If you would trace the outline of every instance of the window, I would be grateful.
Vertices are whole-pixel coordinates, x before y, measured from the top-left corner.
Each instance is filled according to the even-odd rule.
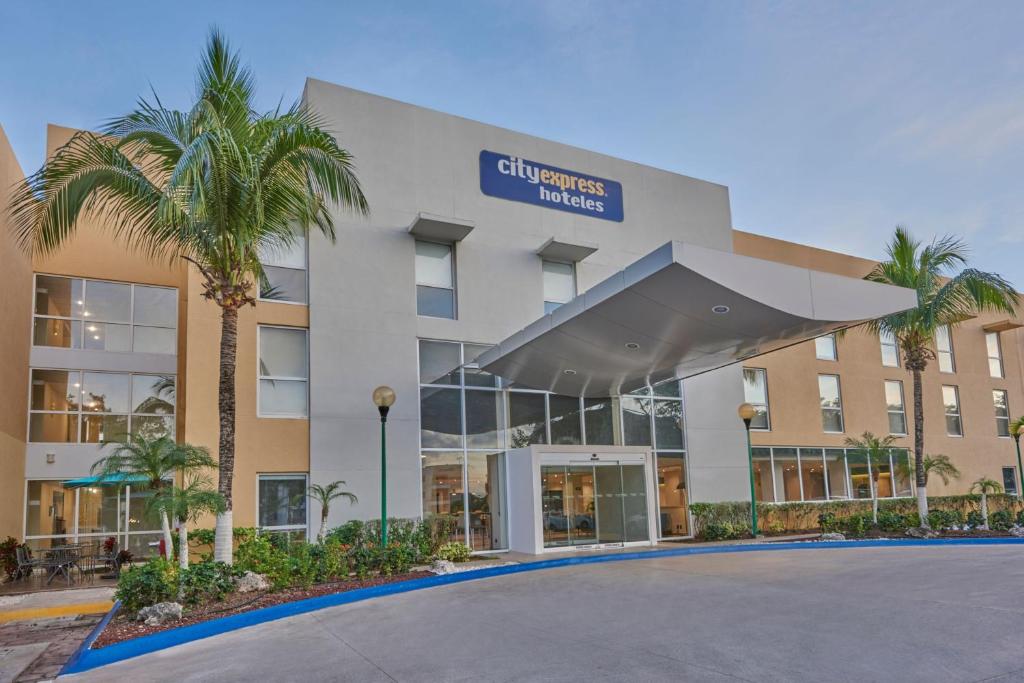
[[[998,437],[1010,437],[1010,431],[1009,426],[1010,416],[1008,405],[1008,398],[1007,391],[1003,390],[994,390],[992,391],[996,423],[996,432]]]
[[[576,296],[575,268],[573,264],[543,260],[542,264],[543,276],[544,313],[548,314],[563,304],[572,300]]]
[[[884,382],[885,396],[888,414],[889,433],[895,435],[907,435],[907,424],[905,411],[903,385],[902,381],[887,380]]]
[[[122,352],[176,354],[177,290],[169,288],[37,274],[35,278],[33,344],[37,346]]]
[[[989,371],[991,377],[996,378],[1003,378],[1004,374],[1001,353],[1000,335],[996,332],[988,332],[986,335],[986,341]]]
[[[452,245],[421,241],[417,240],[415,244],[415,261],[417,300],[417,315],[451,319],[456,318],[456,306],[453,249]]]
[[[815,339],[816,358],[820,360],[833,361],[837,361],[837,356],[836,339],[834,334],[829,334]]]
[[[28,441],[38,443],[97,443],[123,439],[127,433],[137,433],[152,438],[175,434],[175,378],[170,376],[55,369],[32,369]]]
[[[958,394],[958,390],[956,386],[942,385],[942,392],[946,423],[946,431],[948,436],[961,437],[963,433],[959,402]]]
[[[308,413],[308,357],[307,330],[298,328],[258,326],[258,412],[260,417],[306,417]]]
[[[873,470],[878,469],[878,486],[876,494],[880,498],[907,497],[912,495],[909,475],[911,468],[909,452],[905,449],[893,448],[883,455],[880,462],[872,462],[856,449],[839,448],[766,446],[752,448],[755,494],[758,502],[808,502],[871,497],[870,484]]]
[[[951,328],[947,325],[942,325],[936,329],[935,340],[937,351],[937,355],[940,372],[947,373],[955,373],[955,363],[952,342]]]
[[[756,412],[751,422],[750,429],[770,431],[770,418],[767,387],[766,370],[758,368],[743,368],[743,377],[745,401],[753,406]]]
[[[264,300],[298,303],[308,303],[307,278],[307,239],[305,234],[296,233],[293,242],[288,245],[284,244],[261,248],[258,252],[267,282],[261,283],[259,299]]]
[[[1017,482],[1017,474],[1016,467],[1002,467],[1002,475],[1004,492],[1009,495],[1016,495],[1018,491]]]
[[[844,429],[839,377],[835,375],[819,375],[818,378],[823,430],[827,433],[842,433]]]
[[[897,342],[893,334],[889,331],[884,330],[879,333],[882,361],[882,365],[888,367],[899,367],[899,352]]]
[[[307,522],[307,500],[306,496],[307,478],[305,474],[267,474],[258,476],[258,508],[257,515],[260,532],[286,533],[290,539],[300,539],[305,537]]]

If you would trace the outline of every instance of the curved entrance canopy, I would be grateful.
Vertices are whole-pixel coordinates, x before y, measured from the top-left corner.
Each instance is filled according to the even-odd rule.
[[[493,347],[476,359],[480,368],[522,385],[568,395],[610,396],[670,379],[689,377],[916,306],[915,291],[678,242],[670,242]]]

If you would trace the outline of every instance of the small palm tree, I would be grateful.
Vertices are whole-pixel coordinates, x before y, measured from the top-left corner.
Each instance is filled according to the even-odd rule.
[[[352,157],[325,128],[323,120],[302,105],[260,113],[256,108],[254,75],[230,49],[222,34],[213,30],[197,75],[196,101],[187,112],[167,109],[155,95],[152,101],[140,100],[137,110],[114,119],[97,134],[81,130],[22,185],[10,202],[13,226],[20,245],[45,255],[56,251],[72,237],[82,216],[98,218],[129,246],[155,258],[183,259],[199,270],[203,296],[221,308],[218,408],[219,412],[218,488],[227,505],[216,521],[215,558],[222,562],[232,562],[232,491],[235,451],[235,387],[238,313],[242,307],[256,304],[255,289],[268,283],[259,258],[261,251],[287,248],[297,241],[296,228],[304,234],[313,227],[333,242],[335,236],[332,204],[366,214],[369,208],[354,172]]]
[[[351,504],[358,501],[357,496],[350,492],[340,489],[347,483],[341,479],[325,485],[314,484],[309,486],[305,494],[299,494],[299,499],[307,497],[319,503],[321,507],[321,521],[317,538],[322,544],[326,536],[330,504],[336,499],[343,497],[348,498]]]
[[[918,304],[915,308],[870,322],[866,326],[874,333],[889,333],[895,339],[901,350],[906,368],[912,373],[913,385],[915,474],[919,515],[923,526],[928,526],[927,476],[924,466],[924,419],[922,385],[922,374],[930,361],[936,357],[933,345],[936,332],[942,326],[954,326],[980,312],[989,311],[1013,313],[1019,297],[1010,283],[1000,275],[964,267],[967,261],[967,246],[960,240],[951,236],[939,238],[926,245],[916,240],[903,227],[898,227],[886,250],[888,258],[876,266],[864,279],[913,289],[917,291]]]
[[[864,457],[869,466],[871,474],[869,482],[872,505],[872,514],[873,522],[876,526],[878,522],[878,502],[877,495],[881,466],[889,464],[889,455],[896,437],[891,434],[883,438],[875,436],[872,432],[865,431],[859,438],[849,437],[845,439],[845,444]]]
[[[1002,492],[1002,485],[996,481],[986,477],[982,477],[973,483],[970,489],[971,493],[979,493],[981,497],[981,513],[983,522],[982,529],[988,529],[988,514],[987,495],[994,494]]]
[[[934,455],[925,455],[923,461],[926,482],[932,474],[936,475],[942,480],[944,484],[948,485],[951,479],[956,479],[960,478],[961,474],[959,470],[952,462],[949,457],[943,454],[936,454]],[[903,477],[911,478],[915,474],[905,458],[901,458],[899,462],[898,469],[900,473]]]
[[[198,521],[199,517],[205,514],[216,514],[223,511],[225,503],[223,497],[213,488],[210,479],[194,474],[186,476],[182,486],[165,487],[156,492],[147,504],[147,509],[152,509],[169,512],[178,522],[178,553],[179,565],[183,570],[189,566],[188,525]]]
[[[188,444],[176,442],[168,436],[149,438],[140,434],[131,434],[123,441],[107,443],[103,446],[113,446],[113,451],[95,462],[91,468],[91,474],[98,475],[101,482],[106,481],[120,485],[128,483],[137,488],[150,491],[155,495],[172,484],[174,476],[192,472],[205,468],[215,468],[217,464],[206,449]],[[166,506],[158,505],[154,509],[159,515],[167,556],[172,558],[173,544],[169,521],[169,511]]]

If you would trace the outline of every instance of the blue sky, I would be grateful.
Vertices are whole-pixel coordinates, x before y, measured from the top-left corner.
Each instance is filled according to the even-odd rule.
[[[895,224],[904,224],[923,240],[944,232],[962,235],[972,247],[972,265],[1004,274],[1024,289],[1024,44],[1024,2],[904,2],[538,2],[231,2],[117,3],[51,1],[0,5],[0,120],[26,170],[41,164],[46,122],[88,128],[126,110],[152,85],[168,105],[184,106],[191,92],[194,67],[209,25],[220,25],[257,73],[265,106],[297,98],[307,75],[729,185],[735,227],[877,259]]]

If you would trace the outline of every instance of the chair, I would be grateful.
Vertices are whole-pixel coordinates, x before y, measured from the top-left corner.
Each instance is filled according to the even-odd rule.
[[[116,561],[120,550],[118,542],[112,539],[109,552],[104,549],[104,544],[101,543],[97,548],[95,559],[96,565],[102,566],[108,568],[112,571],[116,570]]]
[[[62,548],[54,548],[48,553],[41,565],[49,571],[49,575],[46,582],[48,586],[58,574],[65,576],[68,585],[71,585],[72,579],[70,571],[73,567],[77,567],[81,574],[81,569],[78,562],[80,549],[76,547],[66,547]]]
[[[31,576],[35,568],[41,565],[41,561],[37,558],[32,558],[26,546],[23,545],[16,547],[16,556],[17,566],[14,579],[27,578]]]

